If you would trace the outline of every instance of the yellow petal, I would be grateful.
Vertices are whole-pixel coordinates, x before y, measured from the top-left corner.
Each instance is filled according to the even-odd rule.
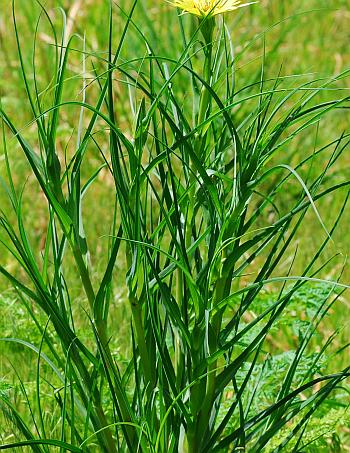
[[[242,3],[242,0],[173,0],[169,2],[174,6],[179,8],[188,13],[201,17],[209,15],[215,15],[220,14],[240,8],[257,2]]]

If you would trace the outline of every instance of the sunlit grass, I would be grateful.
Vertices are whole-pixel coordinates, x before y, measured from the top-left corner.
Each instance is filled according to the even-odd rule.
[[[263,2],[217,20],[216,27],[204,21],[199,31],[196,18],[178,15],[167,2],[114,5],[110,11],[107,2],[46,2],[44,11],[35,1],[15,1],[15,30],[10,3],[1,0],[1,129],[2,223],[1,278],[1,353],[2,443],[13,449],[13,442],[25,440],[33,451],[177,451],[183,447],[191,452],[226,451],[241,447],[249,451],[291,451],[336,448],[336,431],[344,443],[347,415],[348,333],[344,314],[349,304],[346,289],[349,282],[347,230],[349,107],[348,48],[346,44],[347,3],[340,1],[330,9],[328,2]]]

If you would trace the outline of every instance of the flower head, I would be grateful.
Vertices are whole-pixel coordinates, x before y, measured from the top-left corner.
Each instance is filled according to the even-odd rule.
[[[239,8],[243,7],[256,2],[242,3],[242,0],[173,0],[169,2],[174,6],[180,8],[186,12],[193,14],[200,17],[211,15],[213,16],[219,14],[235,10]]]

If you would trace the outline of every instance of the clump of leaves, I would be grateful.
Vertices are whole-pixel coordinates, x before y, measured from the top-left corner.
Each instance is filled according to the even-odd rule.
[[[13,12],[19,64],[37,138],[28,137],[0,105],[6,173],[6,190],[15,222],[4,212],[0,213],[1,242],[21,269],[19,273],[1,263],[0,272],[17,291],[41,334],[40,346],[25,342],[37,355],[35,405],[26,419],[5,399],[6,408],[22,437],[17,442],[4,444],[2,450],[28,446],[40,453],[57,446],[62,451],[84,452],[96,447],[103,453],[122,451],[207,453],[247,449],[250,453],[263,451],[272,439],[278,439],[277,451],[301,444],[305,426],[350,376],[349,366],[328,375],[323,371],[323,357],[331,339],[316,353],[308,350],[319,324],[337,298],[332,289],[349,287],[338,279],[324,280],[324,274],[337,258],[319,260],[328,249],[349,199],[349,180],[333,182],[327,178],[349,143],[349,134],[305,151],[296,164],[285,163],[291,142],[335,112],[348,108],[348,96],[324,102],[317,97],[344,79],[349,74],[303,83],[295,79],[293,88],[280,76],[272,80],[265,73],[265,58],[252,83],[236,86],[233,46],[228,28],[208,15],[201,18],[194,31],[187,17],[179,16],[183,50],[172,57],[160,55],[145,32],[134,23],[136,0],[127,14],[119,10],[118,21],[125,21],[115,40],[112,3],[109,12],[107,53],[102,56],[89,50],[87,40],[82,40],[84,80],[69,77],[71,53],[77,51],[78,38],[68,34],[65,19],[59,33],[49,13],[39,5],[52,39],[54,53],[47,86],[36,77],[35,57],[29,70],[24,57],[14,8]],[[24,210],[25,187],[18,189],[12,170],[13,149],[8,134],[16,141],[27,160],[46,211],[44,240],[40,252],[29,234],[30,224]],[[90,196],[96,205],[95,185],[102,174],[109,183],[110,217],[103,223],[107,234],[102,238],[85,226],[91,221],[84,208]],[[294,275],[298,235],[307,214],[312,215],[323,233],[303,272]],[[121,327],[112,318],[119,307],[114,297],[120,283],[126,287],[131,322],[126,341],[129,357],[115,355]],[[275,352],[271,345],[281,331],[285,337],[296,324],[287,322],[292,305],[306,324],[298,327],[294,349]],[[342,204],[326,227],[317,206],[338,191],[343,193]],[[62,146],[59,127],[67,110],[77,112],[72,137]],[[52,416],[46,419],[41,396],[42,373],[50,376]],[[328,287],[328,294],[301,296],[302,286],[319,282]],[[101,274],[95,273],[92,258],[98,244],[105,251]],[[83,100],[68,95],[70,83],[82,83]],[[83,302],[79,307],[73,273],[80,278]],[[267,287],[275,289],[273,297],[260,306],[261,295]],[[244,119],[235,114],[241,104],[250,108]],[[290,183],[300,189],[285,203]],[[129,54],[125,41],[139,43],[139,47]],[[38,44],[39,21],[35,30],[33,55]],[[94,169],[89,158],[91,150],[98,156]],[[197,53],[202,54],[203,70],[198,67]],[[87,84],[86,64],[93,79]],[[154,28],[143,16],[142,26]],[[37,313],[46,317],[44,326]]]

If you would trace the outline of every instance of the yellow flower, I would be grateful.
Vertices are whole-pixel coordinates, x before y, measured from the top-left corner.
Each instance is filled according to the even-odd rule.
[[[242,3],[242,0],[173,0],[169,2],[174,6],[180,8],[186,12],[193,14],[200,17],[206,16],[210,14],[212,16],[234,10],[251,4],[256,2]]]

